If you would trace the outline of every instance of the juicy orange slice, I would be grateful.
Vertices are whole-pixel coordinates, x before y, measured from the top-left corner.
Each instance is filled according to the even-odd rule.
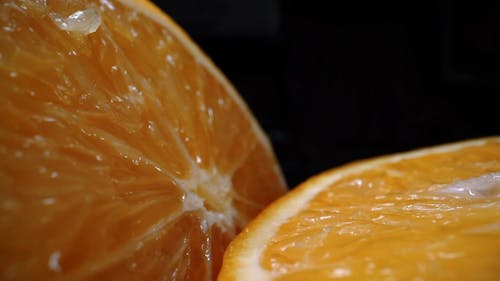
[[[222,254],[229,241],[266,205],[285,192],[286,187],[269,141],[234,88],[208,58],[172,20],[147,1],[51,1],[6,0],[0,4],[0,137],[0,276],[1,280],[209,280],[215,277],[221,265]]]
[[[264,210],[230,245],[225,255],[220,280],[497,280],[500,275],[500,137],[461,142],[358,162],[325,172],[307,181]]]

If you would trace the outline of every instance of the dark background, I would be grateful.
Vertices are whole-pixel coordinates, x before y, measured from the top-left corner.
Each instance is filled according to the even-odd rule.
[[[488,1],[402,1],[395,3],[348,1],[200,0],[182,0],[156,3],[178,22],[214,61],[240,92],[270,137],[290,187],[321,171],[353,160],[463,139],[499,134],[500,52],[500,10]]]

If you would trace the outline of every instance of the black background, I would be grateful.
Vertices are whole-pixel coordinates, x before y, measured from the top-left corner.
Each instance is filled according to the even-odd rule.
[[[488,1],[412,1],[396,3],[345,1],[207,0],[181,0],[156,3],[178,22],[213,60],[240,92],[271,139],[289,185],[293,187],[314,174],[350,161],[425,146],[471,138],[499,134],[500,52],[500,10]]]

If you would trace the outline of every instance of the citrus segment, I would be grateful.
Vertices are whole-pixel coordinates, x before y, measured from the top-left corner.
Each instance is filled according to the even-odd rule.
[[[326,172],[309,180],[266,209],[229,247],[225,258],[220,280],[252,280],[243,276],[258,276],[260,280],[495,280],[499,276],[500,256],[500,138],[491,138],[460,143],[359,162]]]
[[[244,103],[224,76],[176,24],[147,1],[20,1],[3,1],[0,5],[0,81],[1,88],[0,103],[0,279],[5,280],[28,280],[93,279],[140,280],[161,279],[212,280],[219,270],[223,251],[235,234],[266,205],[285,192],[286,187],[268,140]]]

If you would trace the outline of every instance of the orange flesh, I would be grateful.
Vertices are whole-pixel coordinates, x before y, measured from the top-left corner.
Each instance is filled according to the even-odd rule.
[[[373,170],[358,173],[333,183],[309,202],[307,207],[284,223],[264,251],[261,262],[263,268],[272,272],[277,280],[398,280],[497,280],[500,275],[500,195],[494,193],[478,198],[449,194],[438,191],[451,183],[500,171],[500,142],[491,142],[483,146],[464,148],[451,152],[435,154],[384,165]],[[500,187],[497,181],[492,190],[497,193]]]
[[[224,249],[237,232],[267,204],[286,190],[272,154],[254,131],[251,118],[210,71],[190,53],[169,29],[115,1],[46,1],[8,1],[1,4],[0,29],[0,170],[0,280],[114,279],[119,280],[157,280],[161,278],[195,280],[214,279],[218,271]],[[85,34],[59,29],[50,15],[65,17],[85,9],[93,9],[101,15],[101,22],[96,32]]]

